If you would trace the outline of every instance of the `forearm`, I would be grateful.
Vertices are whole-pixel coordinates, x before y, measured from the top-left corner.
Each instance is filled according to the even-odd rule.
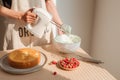
[[[49,13],[52,14],[53,18],[53,21],[57,23],[58,24],[62,25],[63,24],[62,20],[61,20],[56,8],[56,7],[52,0],[45,0],[46,2],[46,7]]]
[[[4,16],[15,19],[20,19],[23,14],[22,12],[18,12],[7,8],[0,5],[0,15]]]

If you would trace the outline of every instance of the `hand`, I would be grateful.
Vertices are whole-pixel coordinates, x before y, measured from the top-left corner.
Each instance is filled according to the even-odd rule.
[[[58,30],[58,35],[61,35],[65,33],[59,29]]]
[[[35,21],[37,17],[38,16],[34,13],[32,13],[33,9],[30,9],[24,13],[21,18],[21,20],[25,21],[26,22],[31,24],[35,23]]]
[[[71,26],[66,24],[62,24],[60,27],[62,28],[60,30],[58,27],[58,33],[59,35],[64,34],[71,34],[72,27]]]
[[[71,34],[72,27],[70,25],[66,24],[62,24],[61,27],[61,28],[64,32],[66,34]]]

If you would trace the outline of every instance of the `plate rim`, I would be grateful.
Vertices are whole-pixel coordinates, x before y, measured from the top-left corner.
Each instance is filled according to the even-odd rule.
[[[10,67],[11,67],[14,71],[12,71],[7,68],[9,67],[4,67],[5,63],[3,63],[4,61],[7,57],[9,53],[7,54],[6,54],[0,58],[0,68],[4,71],[8,73],[15,74],[27,74],[35,72],[41,70],[39,69],[43,69],[41,68],[46,64],[47,60],[47,56],[42,52],[39,53],[44,57],[45,61],[44,62],[41,66],[38,66],[38,65],[31,68],[23,69],[18,69],[10,66],[11,65],[6,65]],[[22,72],[21,70],[22,70],[24,71]],[[16,70],[18,71],[16,71],[14,70]],[[20,70],[20,71],[19,72],[19,70]],[[26,70],[26,71],[25,72],[25,70]]]

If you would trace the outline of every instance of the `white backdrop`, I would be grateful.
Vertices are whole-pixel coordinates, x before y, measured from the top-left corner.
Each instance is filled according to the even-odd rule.
[[[119,37],[120,33],[120,0],[96,0],[96,10],[95,14],[96,13],[94,21],[93,36],[93,43],[91,48],[91,52],[92,56],[93,56],[102,60],[105,62],[103,65],[106,69],[116,77],[117,77],[118,80],[120,80],[120,61],[119,63],[120,59],[120,35]]]

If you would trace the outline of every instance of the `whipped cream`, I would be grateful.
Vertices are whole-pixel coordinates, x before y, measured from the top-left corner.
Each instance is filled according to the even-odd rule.
[[[75,43],[80,41],[80,38],[74,35],[69,34],[69,35],[64,34],[64,35],[57,36],[57,38],[55,39],[57,42],[64,43]]]

